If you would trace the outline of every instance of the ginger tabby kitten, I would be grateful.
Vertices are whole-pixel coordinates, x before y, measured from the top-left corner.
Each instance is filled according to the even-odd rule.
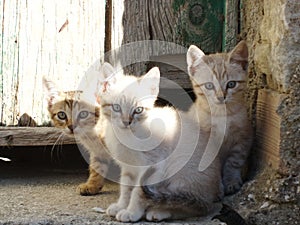
[[[81,195],[94,195],[100,192],[104,184],[104,178],[107,174],[109,165],[111,160],[100,140],[98,137],[99,129],[96,125],[100,115],[100,107],[92,105],[80,99],[80,92],[62,92],[58,90],[53,82],[44,78],[43,80],[44,86],[47,92],[48,108],[53,125],[58,128],[61,128],[66,135],[74,135],[79,142],[90,155],[89,174],[88,180],[77,187],[77,192]]]
[[[251,124],[247,116],[247,108],[244,97],[246,88],[248,56],[248,49],[245,41],[241,41],[230,53],[221,53],[205,55],[198,47],[191,45],[187,53],[187,60],[189,76],[192,82],[194,91],[197,97],[196,102],[192,105],[198,112],[201,129],[210,132],[213,126],[219,126],[220,124],[211,125],[212,119],[226,121],[226,127],[224,139],[220,149],[219,154],[223,166],[222,175],[225,194],[233,194],[241,188],[243,182],[241,174],[249,154],[252,143],[252,129]],[[226,110],[223,112],[224,106]]]

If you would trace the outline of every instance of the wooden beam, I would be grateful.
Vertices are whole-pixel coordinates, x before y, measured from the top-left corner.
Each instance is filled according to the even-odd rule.
[[[43,146],[61,144],[76,144],[76,141],[74,137],[70,137],[66,135],[62,134],[62,130],[57,128],[51,127],[0,127],[0,146],[12,147],[13,146]]]
[[[148,69],[149,69],[155,66],[159,67],[161,74],[161,76],[168,79],[173,81],[183,88],[188,89],[192,88],[191,82],[188,75],[187,70],[186,54],[174,54],[170,55],[151,56],[150,61],[148,65]],[[171,88],[166,84],[168,83],[161,82],[160,87],[161,88],[167,88],[165,89]]]

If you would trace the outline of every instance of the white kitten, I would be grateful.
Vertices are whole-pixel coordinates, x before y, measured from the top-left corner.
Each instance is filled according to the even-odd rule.
[[[199,172],[198,167],[207,142],[207,135],[199,135],[199,125],[192,120],[188,116],[169,107],[159,108],[153,107],[159,91],[160,74],[158,68],[153,68],[145,75],[141,77],[130,76],[116,73],[110,64],[106,63],[103,66],[103,72],[100,78],[100,102],[104,121],[101,121],[104,130],[103,139],[113,158],[121,166],[120,195],[118,202],[109,206],[106,213],[111,216],[116,216],[117,220],[125,222],[133,222],[142,218],[146,214],[148,220],[160,220],[178,216],[201,215],[207,214],[214,202],[222,196],[222,192],[219,163],[218,159],[214,160],[205,171]]]

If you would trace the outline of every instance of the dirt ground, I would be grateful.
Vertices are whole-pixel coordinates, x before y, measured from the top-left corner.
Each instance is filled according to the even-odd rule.
[[[75,191],[78,184],[85,181],[87,177],[87,165],[80,160],[80,155],[70,157],[69,153],[64,153],[60,158],[60,162],[50,163],[41,160],[41,151],[34,150],[24,151],[18,156],[19,160],[10,162],[4,162],[0,160],[0,224],[14,225],[15,224],[89,224],[109,224],[113,225],[122,224],[102,213],[97,212],[92,208],[97,207],[105,209],[108,205],[116,200],[118,196],[118,185],[111,182],[107,182],[101,194],[94,196],[80,196]],[[224,202],[238,212],[242,217],[246,219],[248,225],[252,224],[263,225],[300,224],[299,206],[299,202],[285,203],[279,204],[271,201],[266,194],[271,191],[262,192],[257,188],[268,183],[269,173],[265,173],[246,183],[243,188],[238,194],[231,196],[225,198]],[[206,218],[193,218],[183,221],[169,221],[158,224],[181,224],[214,225],[233,225],[237,223],[222,223],[216,219],[211,221],[212,215]],[[156,224],[143,221],[136,224]],[[16,152],[9,150],[13,156],[17,156]],[[37,158],[40,163],[36,163]]]

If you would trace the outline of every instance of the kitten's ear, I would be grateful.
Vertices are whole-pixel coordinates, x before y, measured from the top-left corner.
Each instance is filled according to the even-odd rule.
[[[196,66],[199,64],[203,56],[205,55],[203,51],[196,46],[195,45],[191,45],[188,50],[187,53],[187,59],[188,71],[189,75],[194,75]]]
[[[240,41],[236,46],[230,53],[229,60],[230,63],[233,63],[240,64],[245,71],[247,69],[248,61],[248,49],[247,45],[245,41]]]
[[[160,75],[160,71],[158,67],[154,67],[146,73],[142,78],[142,79],[141,83],[142,87],[146,88],[149,90],[150,90],[151,95],[156,96],[158,95],[159,91]]]
[[[104,79],[106,79],[110,77],[111,77],[116,74],[116,72],[114,68],[110,63],[104,62],[102,66],[102,72],[101,74]]]
[[[102,76],[106,79],[103,81],[110,83],[108,84],[113,85],[115,84],[117,80],[120,75],[114,67],[110,64],[106,62],[103,64],[102,71]]]
[[[60,90],[59,92],[55,84],[55,83],[50,80],[48,80],[44,75],[43,80],[43,85],[46,92],[47,97],[48,107],[51,107],[54,103],[58,101],[60,96]]]
[[[106,62],[102,65],[100,74],[98,78],[98,87],[99,93],[100,95],[108,91],[109,87],[114,85],[116,83],[117,79],[117,73],[114,67],[109,63]]]

